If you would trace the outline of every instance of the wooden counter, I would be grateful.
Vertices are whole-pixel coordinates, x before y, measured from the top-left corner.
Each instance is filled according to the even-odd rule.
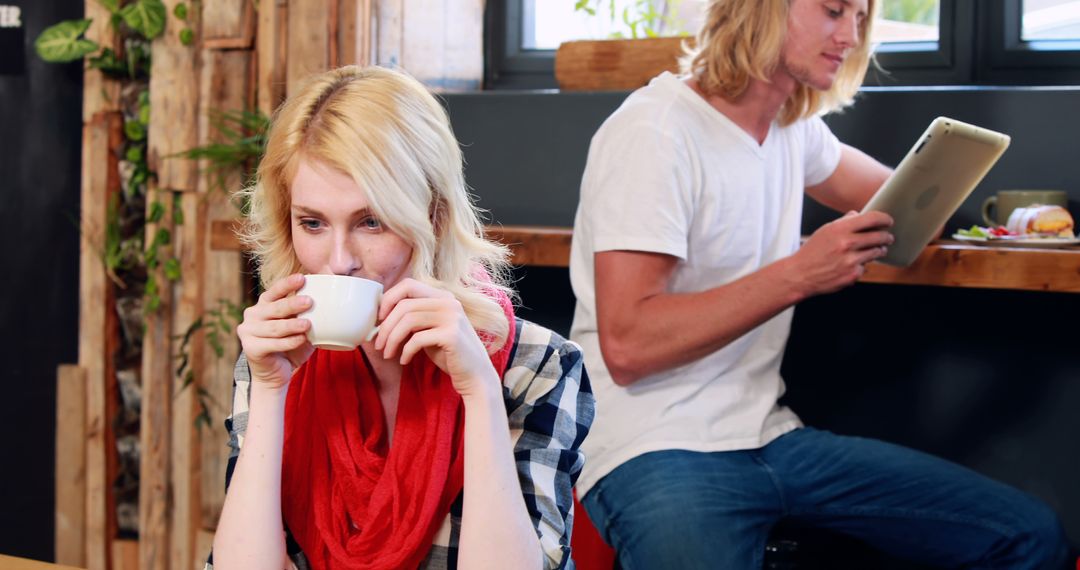
[[[1065,292],[1080,293],[1080,248],[1034,249],[980,246],[945,240],[930,245],[910,267],[902,269],[872,262],[859,282],[872,283],[899,284]],[[564,227],[518,226],[491,226],[486,229],[491,238],[512,246],[514,265],[568,267],[572,229]],[[217,249],[239,249],[240,245],[233,236],[230,222],[215,222],[212,231],[212,248]]]

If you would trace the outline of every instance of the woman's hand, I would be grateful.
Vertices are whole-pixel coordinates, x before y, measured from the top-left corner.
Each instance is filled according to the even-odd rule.
[[[315,348],[308,342],[305,332],[310,328],[310,321],[295,316],[311,307],[312,300],[306,296],[288,296],[303,287],[304,275],[293,274],[274,283],[260,296],[257,304],[244,310],[244,321],[236,328],[251,371],[252,384],[273,389],[286,388],[294,371],[310,357]]]
[[[497,376],[485,347],[470,323],[461,304],[450,292],[409,279],[405,279],[384,293],[380,307],[379,316],[382,321],[373,346],[388,359],[396,357],[402,365],[407,364],[422,349],[436,366],[451,377],[454,387],[463,397],[478,396],[499,388],[499,383],[492,380],[492,376]]]

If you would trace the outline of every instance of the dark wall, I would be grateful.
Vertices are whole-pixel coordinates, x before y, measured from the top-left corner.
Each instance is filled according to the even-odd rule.
[[[1031,492],[1051,504],[1061,516],[1074,547],[1080,546],[1080,443],[1080,360],[1076,356],[1080,333],[1080,296],[1069,294],[861,284],[832,295],[812,299],[798,307],[782,371],[789,387],[787,401],[810,424],[840,433],[875,437],[934,453]],[[923,90],[866,90],[853,108],[827,119],[838,136],[889,165],[898,162],[934,116],[943,115],[1010,133],[1013,145],[950,222],[949,229],[979,222],[981,200],[1002,188],[1057,188],[1069,191],[1071,211],[1080,217],[1080,173],[1075,157],[1080,129],[1080,90],[1072,88],[1016,89],[942,89]],[[542,93],[448,95],[447,103],[456,132],[465,146],[467,180],[495,221],[507,224],[572,225],[589,140],[604,118],[621,103],[627,93],[558,94]],[[566,334],[572,318],[573,296],[565,269],[523,268],[518,273],[524,315]],[[806,234],[836,215],[810,202],[803,217]]]
[[[62,19],[82,17],[82,0],[0,0],[0,4],[21,7],[25,37],[24,72],[14,75],[0,74],[0,185],[3,197],[0,207],[0,252],[7,273],[0,280],[0,322],[4,323],[0,353],[7,396],[0,399],[0,509],[0,553],[49,560],[53,558],[53,508],[56,366],[77,360],[78,243],[81,119],[81,69],[79,64],[53,65],[40,62],[32,52],[32,41],[43,28]],[[18,53],[0,52],[4,70],[17,65]]]

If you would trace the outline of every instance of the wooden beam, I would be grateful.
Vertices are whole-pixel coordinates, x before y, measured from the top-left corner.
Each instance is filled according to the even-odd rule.
[[[60,564],[75,566],[85,566],[86,457],[86,402],[87,378],[85,369],[75,365],[66,364],[58,366],[57,381],[55,472],[55,561]]]
[[[84,125],[90,122],[95,115],[102,112],[115,111],[120,111],[120,86],[119,82],[106,78],[101,71],[88,67],[84,69],[83,80],[83,121]],[[99,0],[86,0],[84,4],[85,18],[93,21],[85,36],[102,46],[117,49],[118,40],[110,23],[111,15]]]
[[[173,369],[171,356],[172,318],[172,288],[160,265],[157,269],[147,272],[156,280],[161,303],[157,310],[147,310],[144,318],[145,326],[142,355],[142,393],[140,421],[139,543],[139,564],[141,570],[169,570],[170,558],[170,431],[172,412]],[[146,243],[151,243],[159,228],[172,231],[173,206],[172,192],[151,189],[147,202],[148,209],[153,200],[158,199],[165,207],[165,214],[159,223],[146,225]],[[158,254],[162,261],[171,254],[171,248],[162,246]]]
[[[335,48],[332,54],[334,67],[353,64],[366,65],[370,49],[365,49],[365,39],[370,45],[370,0],[332,0],[337,2],[337,18]],[[368,13],[364,14],[365,9]]]
[[[330,68],[331,36],[330,30],[332,25],[336,24],[332,17],[337,11],[330,8],[331,4],[336,5],[336,0],[290,0],[287,31],[288,57],[286,64],[286,93],[291,94],[298,88],[303,80],[313,74],[325,71]]]
[[[197,532],[200,526],[200,454],[196,420],[199,414],[198,379],[194,377],[194,383],[187,384],[185,377],[172,373],[176,366],[175,358],[180,356],[180,341],[173,341],[170,347],[173,365],[170,371],[172,402],[169,481],[171,490],[170,529],[171,569],[195,568],[194,559]],[[181,339],[193,323],[204,315],[203,295],[205,267],[204,231],[207,214],[205,195],[199,193],[181,193],[179,204],[183,213],[183,224],[175,226],[175,258],[180,260],[182,277],[173,288],[172,339]],[[203,336],[199,335],[186,344],[188,370],[196,375],[201,369],[204,356]]]
[[[223,427],[223,420],[230,410],[233,367],[239,353],[239,344],[233,331],[216,329],[224,353],[219,357],[208,349],[205,332],[217,326],[216,319],[209,311],[221,311],[227,304],[242,305],[244,297],[243,287],[245,266],[242,253],[237,250],[221,251],[212,249],[214,220],[229,220],[238,216],[239,212],[229,195],[242,184],[240,168],[225,173],[225,189],[215,187],[214,181],[205,176],[200,189],[206,206],[202,227],[200,247],[204,253],[205,263],[199,278],[203,289],[204,333],[191,341],[201,347],[202,355],[197,371],[198,387],[204,391],[210,423],[198,432],[200,454],[199,461],[200,494],[199,513],[196,522],[199,529],[215,528],[224,500],[224,487],[228,450],[228,437]],[[204,66],[202,104],[206,109],[217,108],[231,109],[245,107],[250,89],[238,79],[253,61],[252,54],[240,50],[207,55]],[[209,143],[220,139],[205,123],[202,130],[204,140]],[[200,546],[196,535],[196,562],[210,552]]]
[[[199,172],[196,162],[171,156],[198,145],[198,49],[194,46],[186,46],[181,43],[178,32],[187,25],[198,35],[200,17],[196,10],[190,10],[187,23],[170,16],[166,20],[166,28],[163,36],[152,42],[152,57],[150,87],[151,119],[149,128],[147,157],[149,169],[157,173],[157,187],[169,190],[192,191],[196,189]],[[175,6],[186,0],[165,0],[166,9],[170,15]]]
[[[285,0],[259,0],[258,14],[258,23],[256,35],[256,76],[257,108],[269,116],[284,99],[286,90],[287,34],[287,23],[288,7]]]
[[[115,509],[112,498],[112,483],[115,475],[116,453],[112,432],[116,384],[112,358],[117,344],[117,319],[112,308],[114,304],[113,285],[108,279],[101,255],[104,249],[109,203],[121,191],[117,162],[123,143],[123,118],[120,112],[100,112],[83,127],[80,228],[81,232],[79,281],[80,291],[79,316],[79,365],[86,373],[86,483],[85,536],[86,550],[84,562],[89,570],[109,570],[108,542],[115,533]]]
[[[378,0],[375,19],[375,39],[376,51],[374,55],[374,63],[381,66],[393,68],[402,66],[403,53],[404,0]]]
[[[207,49],[251,49],[254,44],[256,18],[254,1],[250,0],[215,0],[203,4],[202,25],[202,48]]]
[[[112,553],[113,565],[111,570],[139,570],[139,548],[137,540],[127,539],[116,539],[112,541]]]

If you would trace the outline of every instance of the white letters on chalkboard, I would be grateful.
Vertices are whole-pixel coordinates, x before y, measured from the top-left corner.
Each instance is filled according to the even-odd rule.
[[[0,28],[18,28],[22,27],[21,18],[21,9],[17,6],[10,6],[0,5]]]

